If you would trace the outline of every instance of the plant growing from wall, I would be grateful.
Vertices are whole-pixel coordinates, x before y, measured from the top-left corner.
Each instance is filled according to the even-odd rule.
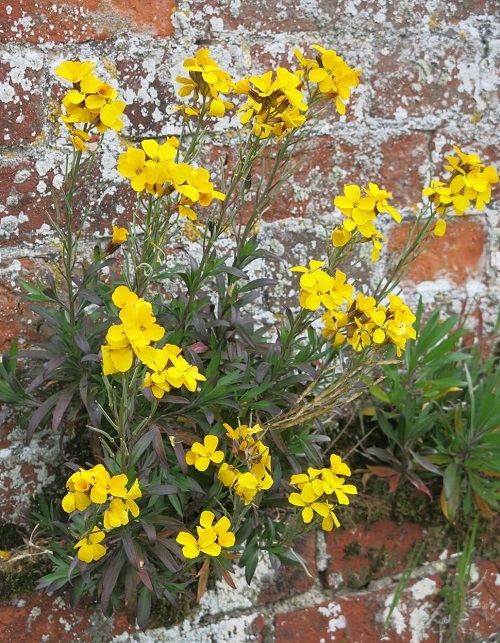
[[[325,464],[321,448],[330,441],[319,420],[359,395],[358,387],[375,368],[400,358],[416,336],[416,317],[395,290],[409,262],[430,234],[443,235],[448,213],[462,215],[472,202],[481,210],[498,176],[472,153],[447,156],[450,181],[433,182],[424,192],[431,198],[418,217],[404,251],[372,293],[348,277],[353,247],[369,248],[372,263],[378,260],[386,239],[376,226],[381,217],[403,218],[391,202],[392,194],[374,183],[344,186],[343,195],[331,195],[343,222],[333,230],[323,255],[291,269],[297,276],[299,307],[287,311],[273,327],[259,322],[257,311],[263,292],[274,280],[252,276],[252,264],[268,255],[259,245],[258,224],[282,185],[294,175],[294,155],[313,130],[318,115],[329,109],[341,115],[361,75],[335,52],[315,44],[313,59],[296,52],[297,68],[280,68],[236,81],[202,49],[184,62],[185,76],[179,76],[182,124],[179,135],[128,146],[117,160],[117,169],[138,197],[126,227],[114,226],[111,241],[86,258],[80,253],[87,214],[82,200],[106,130],[121,131],[124,106],[116,89],[96,76],[92,62],[66,61],[55,72],[72,86],[64,97],[61,117],[73,147],[65,178],[49,217],[61,244],[61,260],[49,282],[23,283],[25,301],[50,325],[54,335],[31,350],[17,353],[15,345],[1,365],[0,399],[29,409],[25,419],[28,441],[39,427],[48,426],[60,434],[85,426],[92,444],[94,462],[73,462],[62,504],[68,522],[56,521],[51,557],[55,570],[41,580],[40,587],[52,591],[70,587],[74,605],[85,593],[97,597],[105,614],[124,605],[130,621],[146,627],[154,598],[172,600],[195,584],[200,598],[212,573],[232,584],[233,565],[242,566],[250,583],[261,551],[267,552],[274,564],[303,563],[290,547],[297,534],[320,525],[327,532],[340,525],[337,512],[358,490],[349,481],[351,470],[337,453]],[[238,102],[238,152],[235,164],[214,174],[197,163],[205,140],[210,137],[212,122],[230,112]],[[170,255],[183,234],[198,240],[199,256],[186,253],[173,262]],[[26,388],[15,373],[18,362],[38,365]],[[423,335],[429,355],[440,337]],[[412,348],[406,359],[417,359]]]

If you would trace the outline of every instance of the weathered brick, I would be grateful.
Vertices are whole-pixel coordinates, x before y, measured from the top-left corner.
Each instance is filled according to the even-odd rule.
[[[410,41],[397,41],[376,58],[371,77],[372,98],[370,111],[372,116],[402,120],[408,117],[434,115],[451,111],[461,115],[465,113],[473,114],[476,107],[476,101],[462,81],[462,69],[472,57],[472,49],[475,45],[455,37],[447,40],[439,38],[440,45],[424,49],[421,38]]]
[[[409,643],[416,640],[427,643],[437,643],[439,639],[438,634],[433,631],[432,624],[426,622],[436,605],[436,598],[440,581],[438,576],[420,581],[411,582],[399,604],[401,617],[397,631],[390,628],[382,635],[382,627],[385,615],[384,610],[391,604],[390,588],[384,588],[379,591],[357,593],[333,598],[329,601],[317,606],[284,614],[277,614],[275,618],[275,643],[295,643],[329,641],[343,641],[347,643],[371,643],[382,640],[392,643]],[[418,617],[411,620],[411,613],[418,609]]]
[[[0,145],[10,146],[33,142],[41,134],[44,123],[43,85],[44,77],[42,66],[42,60],[32,52],[26,51],[23,56],[16,56],[7,51],[2,51],[0,67],[0,98],[3,102],[3,106],[0,112]]]
[[[237,29],[278,33],[305,31],[312,31],[318,26],[317,19],[313,11],[304,11],[299,2],[289,2],[282,0],[272,3],[262,0],[253,0],[249,2],[231,2],[229,7],[217,0],[192,0],[189,4],[190,12],[187,16],[191,25],[195,27],[202,40],[210,38],[217,34],[224,33]]]
[[[110,618],[104,617],[97,608],[88,603],[83,601],[78,608],[72,609],[64,598],[38,594],[24,598],[20,597],[0,607],[0,638],[11,643],[26,643],[26,641],[45,641],[49,643],[92,642],[110,640],[113,635],[125,632],[132,632],[136,629],[128,625],[123,614],[118,614]]]
[[[485,227],[480,217],[467,217],[463,218],[453,217],[448,222],[446,233],[443,237],[432,237],[428,245],[419,257],[415,259],[405,279],[414,283],[434,280],[444,276],[457,285],[464,284],[469,277],[481,281],[485,273],[484,259],[485,243],[486,238]],[[393,227],[390,233],[388,248],[389,254],[397,254],[401,252],[412,224],[408,222],[404,222],[398,226]]]
[[[364,585],[368,580],[398,573],[403,570],[412,551],[424,536],[424,529],[422,525],[407,523],[399,525],[390,520],[381,520],[371,524],[359,525],[350,529],[339,529],[327,534],[326,539],[328,554],[330,558],[329,571],[335,575],[341,574],[344,584],[357,586]]]
[[[397,208],[409,207],[422,201],[422,191],[426,179],[425,174],[429,164],[429,134],[422,132],[412,132],[408,134],[400,134],[396,133],[380,146],[381,166],[377,173],[377,178],[380,182],[380,186],[394,194],[392,204]]]
[[[118,84],[120,92],[127,104],[125,113],[130,122],[128,130],[134,138],[167,136],[173,134],[172,127],[179,119],[172,109],[175,105],[180,105],[182,101],[175,93],[175,88],[170,72],[170,59],[164,46],[155,46],[149,43],[143,46],[137,44],[132,51],[128,51],[119,56],[116,64]]]
[[[302,594],[311,588],[315,584],[316,566],[316,537],[314,532],[310,532],[302,538],[297,540],[294,544],[293,548],[304,560],[310,575],[306,574],[301,566],[282,566],[270,577],[268,581],[263,584],[258,598],[259,602],[265,603],[274,602]]]
[[[58,197],[58,189],[62,181],[61,171],[62,159],[57,155],[52,162],[49,155],[44,160],[28,159],[21,161],[14,160],[6,154],[0,161],[0,245],[12,245],[14,239],[31,243],[36,241],[44,243],[56,242],[50,221],[56,214],[52,191]],[[75,225],[86,211],[85,235],[89,236],[111,230],[112,220],[118,220],[120,225],[126,225],[135,202],[135,193],[130,189],[128,181],[122,180],[116,172],[116,184],[108,178],[103,178],[100,166],[98,162],[91,170],[85,185],[75,200]]]
[[[94,39],[103,39],[120,33],[141,32],[164,38],[172,33],[171,14],[174,4],[173,0],[144,0],[132,2],[125,0],[68,0],[58,3],[47,0],[6,0],[0,8],[0,42],[24,42],[43,43],[48,42],[61,43],[73,41],[82,42]]]
[[[458,0],[450,0],[444,5],[427,5],[423,3],[411,3],[399,2],[389,3],[387,7],[387,19],[393,27],[405,30],[417,28],[429,32],[435,32],[440,33],[450,25],[457,25],[461,21],[479,15],[487,15],[495,13],[495,0],[471,0],[465,3]]]
[[[0,300],[2,304],[0,311],[0,351],[8,351],[13,341],[17,340],[22,345],[30,344],[35,338],[40,338],[40,332],[44,332],[41,322],[37,315],[31,312],[22,301],[19,293],[17,280],[21,278],[28,281],[36,275],[42,275],[47,272],[43,260],[32,261],[26,257],[18,259],[0,261]]]

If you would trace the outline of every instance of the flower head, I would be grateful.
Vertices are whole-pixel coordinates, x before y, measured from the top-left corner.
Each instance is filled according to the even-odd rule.
[[[195,442],[186,454],[186,462],[190,465],[194,465],[197,470],[201,471],[205,471],[211,463],[216,464],[220,464],[224,457],[223,451],[217,449],[219,439],[213,435],[205,436],[203,444],[199,442]]]
[[[100,543],[104,540],[106,534],[95,526],[92,531],[88,536],[81,539],[74,545],[74,549],[78,549],[77,555],[79,560],[88,563],[99,560],[101,558],[106,554],[106,547]]]
[[[117,99],[118,93],[111,85],[101,80],[93,74],[94,62],[65,61],[54,71],[58,76],[72,83],[73,88],[67,92],[63,99],[64,114],[63,121],[70,131],[73,144],[80,151],[85,151],[90,129],[94,128],[101,134],[109,129],[120,131],[124,125],[120,119],[125,108],[125,103]],[[83,129],[77,128],[78,124],[84,125]]]

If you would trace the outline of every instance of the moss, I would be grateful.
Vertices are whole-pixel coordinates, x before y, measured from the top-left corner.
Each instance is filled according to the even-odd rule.
[[[385,568],[387,564],[388,558],[388,553],[387,548],[384,544],[380,547],[368,547],[366,555],[370,562],[369,571],[371,575],[375,574]]]
[[[362,554],[362,548],[361,544],[357,541],[353,541],[346,545],[343,550],[345,559],[351,559],[358,556]]]
[[[0,522],[0,549],[8,551],[23,545],[26,534],[22,527],[13,523],[7,522]]]
[[[5,561],[0,564],[0,597],[3,602],[13,597],[34,593],[37,582],[44,575],[51,571],[52,566],[46,555],[41,555],[29,556],[18,559],[14,557]]]
[[[148,628],[166,627],[165,628],[171,627],[181,622],[188,617],[194,605],[193,599],[183,594],[177,598],[177,605],[174,605],[165,599],[162,599],[153,603],[151,611],[151,616]]]

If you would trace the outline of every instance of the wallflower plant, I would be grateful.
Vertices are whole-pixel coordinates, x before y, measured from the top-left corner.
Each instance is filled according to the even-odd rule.
[[[371,243],[371,261],[378,261],[386,239],[376,226],[382,216],[401,222],[396,196],[372,181],[367,186],[347,185],[330,199],[343,221],[329,233],[326,252],[310,259],[307,266],[289,266],[300,293],[297,301],[276,323],[274,336],[255,314],[264,289],[273,287],[273,279],[249,277],[252,263],[270,255],[259,245],[258,224],[281,186],[294,175],[296,152],[314,129],[318,113],[345,114],[347,102],[361,75],[334,51],[315,44],[312,59],[296,50],[297,68],[279,68],[236,80],[202,49],[184,62],[185,75],[178,77],[182,126],[177,135],[126,144],[116,160],[117,171],[137,197],[137,208],[108,223],[109,240],[85,255],[83,194],[101,148],[105,130],[122,131],[124,106],[119,90],[95,76],[93,62],[65,61],[54,72],[72,86],[63,98],[61,115],[72,148],[63,185],[55,198],[50,220],[61,244],[61,257],[47,283],[21,283],[28,306],[44,320],[54,334],[29,351],[18,352],[15,344],[0,366],[0,400],[29,410],[24,417],[28,442],[38,428],[49,427],[60,434],[77,433],[89,440],[93,461],[72,462],[61,507],[68,520],[59,522],[51,556],[55,571],[39,582],[48,592],[70,588],[73,605],[86,593],[99,600],[105,614],[124,606],[130,621],[146,627],[154,599],[174,601],[197,581],[200,598],[211,573],[231,584],[234,564],[243,567],[250,583],[262,551],[276,564],[304,564],[291,547],[298,535],[314,527],[330,531],[340,526],[343,512],[357,490],[341,454],[331,454],[325,467],[324,448],[333,438],[332,410],[357,398],[360,384],[394,350],[398,359],[415,336],[415,315],[399,295],[398,282],[430,233],[443,234],[442,222],[453,210],[460,216],[473,201],[479,209],[490,199],[490,187],[499,177],[472,153],[447,158],[451,181],[434,183],[424,191],[430,200],[417,218],[406,247],[372,291],[350,278],[351,249]],[[238,154],[232,167],[206,168],[201,162],[204,141],[211,135],[213,122],[234,110],[238,122]],[[183,234],[196,241],[202,252],[170,260]],[[33,364],[34,375],[26,389],[16,374],[17,362]]]

